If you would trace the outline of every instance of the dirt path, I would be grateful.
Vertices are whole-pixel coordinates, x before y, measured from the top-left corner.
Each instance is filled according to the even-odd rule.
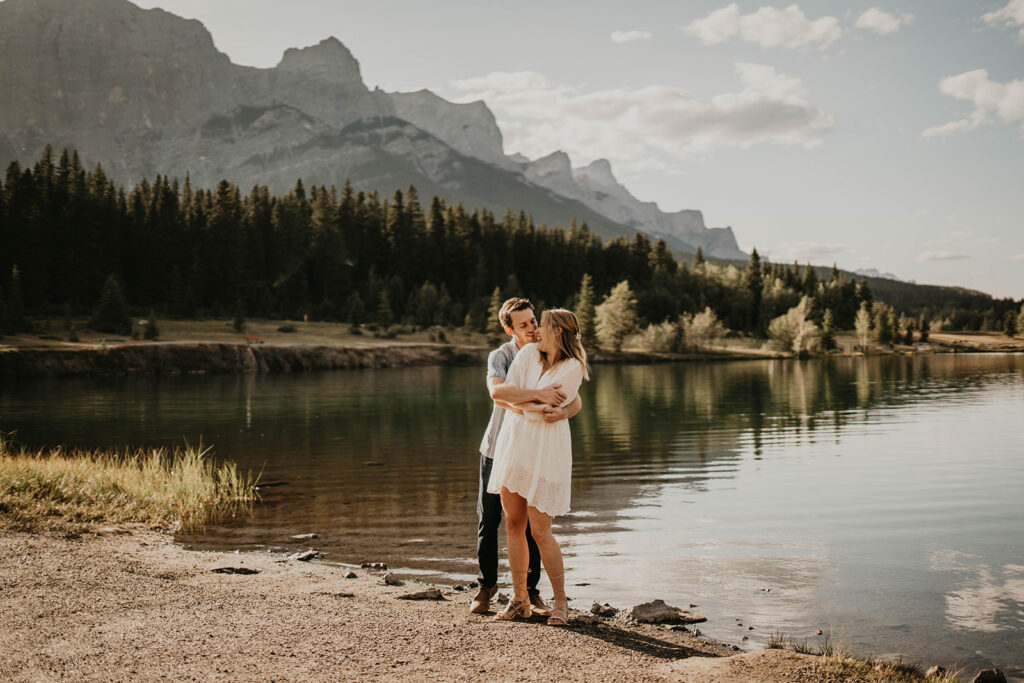
[[[629,626],[620,621],[576,622],[569,629],[556,629],[537,622],[497,623],[488,617],[467,613],[471,592],[446,591],[445,602],[396,600],[401,594],[424,589],[425,585],[384,586],[380,573],[357,569],[358,578],[346,579],[347,568],[294,561],[266,553],[219,553],[187,551],[171,542],[170,536],[149,530],[107,530],[74,540],[48,535],[0,532],[0,680],[27,681],[58,680],[391,680],[744,681],[817,681],[814,657],[776,650],[740,654],[720,643],[667,627]],[[252,575],[213,573],[223,566],[258,570]]]

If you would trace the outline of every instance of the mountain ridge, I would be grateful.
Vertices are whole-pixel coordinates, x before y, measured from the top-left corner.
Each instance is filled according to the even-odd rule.
[[[127,0],[3,0],[0,4],[0,91],[13,94],[0,100],[0,163],[31,163],[46,144],[77,149],[86,162],[101,163],[113,179],[130,184],[156,174],[189,176],[195,186],[211,187],[225,177],[242,187],[260,183],[281,192],[301,177],[306,184],[340,184],[349,178],[356,188],[386,192],[411,185],[449,201],[500,212],[508,208],[528,210],[537,222],[556,226],[585,221],[594,233],[606,238],[642,232],[665,239],[676,251],[691,252],[700,246],[709,257],[744,258],[730,229],[707,229],[699,211],[665,214],[652,202],[640,202],[615,180],[606,161],[601,174],[573,168],[563,152],[553,173],[543,174],[547,158],[532,161],[504,153],[501,131],[486,103],[452,103],[427,90],[392,94],[365,86],[358,60],[338,38],[329,37],[312,46],[288,48],[274,68],[239,66],[218,50],[203,23],[159,9],[142,9]]]

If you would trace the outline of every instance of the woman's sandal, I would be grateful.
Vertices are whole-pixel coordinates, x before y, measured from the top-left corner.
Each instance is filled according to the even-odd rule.
[[[505,609],[495,615],[494,620],[514,620],[518,618],[526,619],[532,616],[531,608],[529,600],[510,600]]]
[[[563,627],[568,626],[568,611],[567,600],[564,596],[560,598],[556,597],[551,611],[551,615],[546,622],[549,626]]]

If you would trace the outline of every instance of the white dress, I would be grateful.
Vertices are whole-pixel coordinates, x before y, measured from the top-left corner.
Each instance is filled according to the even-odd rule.
[[[508,410],[496,441],[493,463],[487,490],[491,493],[500,493],[503,486],[525,498],[529,505],[551,516],[567,513],[570,509],[572,459],[570,430],[567,419],[552,423],[545,422],[539,413],[529,412],[522,415]],[[575,358],[566,358],[544,373],[536,343],[524,346],[517,354],[508,371],[505,383],[525,389],[536,389],[555,383],[561,383],[560,390],[567,395],[561,406],[569,405],[576,397],[583,378],[583,364]]]

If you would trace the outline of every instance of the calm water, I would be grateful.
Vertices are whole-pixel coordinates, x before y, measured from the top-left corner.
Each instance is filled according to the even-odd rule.
[[[573,514],[555,521],[567,558],[569,593],[582,610],[596,599],[623,607],[657,597],[707,614],[706,634],[748,647],[763,645],[773,630],[814,641],[818,628],[861,654],[904,653],[927,664],[997,665],[1016,677],[1024,676],[1024,355],[947,355],[934,357],[746,362],[644,366],[599,366],[582,393],[585,408],[573,422],[574,458]],[[20,443],[88,446],[171,445],[204,439],[220,456],[263,472],[263,503],[250,515],[180,540],[195,547],[297,549],[291,534],[315,532],[329,562],[381,561],[414,572],[468,580],[475,575],[475,504],[479,441],[490,412],[481,368],[414,368],[296,375],[5,381],[0,386],[0,430],[16,430]]]

